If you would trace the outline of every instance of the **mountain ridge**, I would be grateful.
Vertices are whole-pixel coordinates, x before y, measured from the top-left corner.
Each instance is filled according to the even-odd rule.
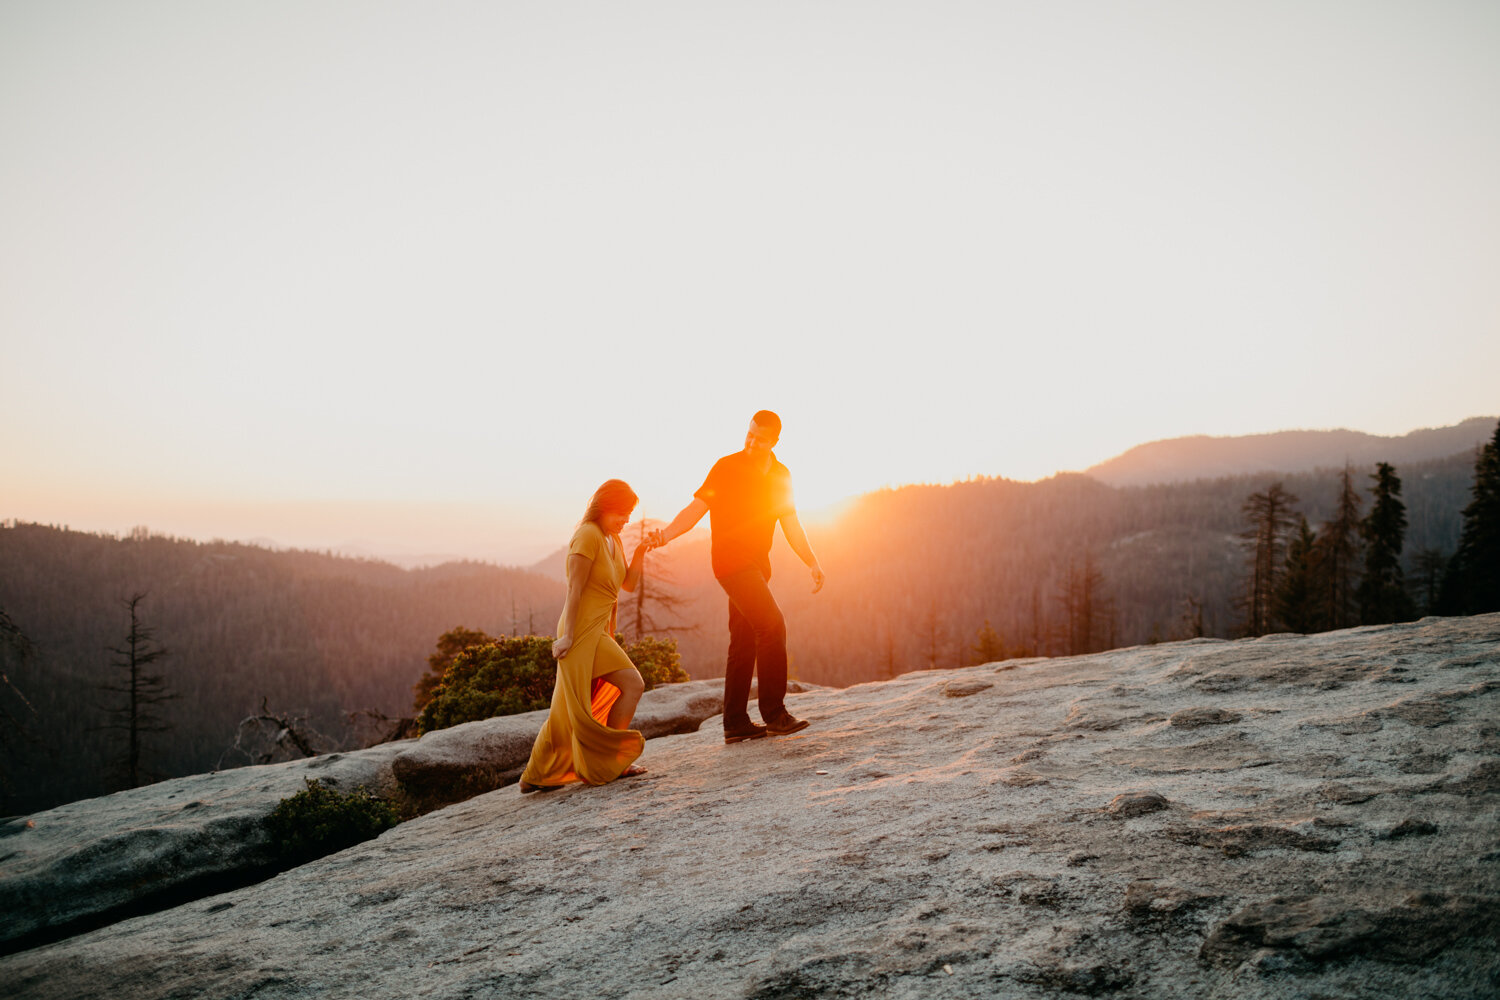
[[[1447,458],[1486,442],[1499,418],[1481,415],[1446,427],[1417,429],[1402,435],[1384,436],[1345,429],[1321,430],[1291,430],[1232,436],[1191,435],[1144,443],[1086,469],[1082,472],[1111,486],[1139,486],[1260,473],[1291,473],[1343,467],[1347,461],[1358,468],[1381,460],[1396,465]]]

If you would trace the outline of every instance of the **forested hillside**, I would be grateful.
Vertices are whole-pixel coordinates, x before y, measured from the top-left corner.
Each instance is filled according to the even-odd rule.
[[[144,763],[160,777],[211,769],[232,742],[238,722],[267,699],[270,709],[307,714],[313,726],[337,738],[350,711],[371,709],[393,716],[411,714],[411,689],[441,633],[460,625],[494,634],[551,633],[561,606],[563,584],[539,573],[471,562],[419,570],[326,555],[137,535],[120,539],[28,524],[0,527],[0,608],[36,647],[29,656],[4,649],[5,671],[15,686],[0,692],[0,707],[25,727],[4,742],[10,788],[2,812],[18,812],[111,790],[119,736],[96,728],[108,721],[101,685],[119,677],[107,647],[119,645],[129,625],[122,599],[145,591],[141,617],[171,654],[156,666],[177,698],[158,708],[172,729],[155,737]],[[1111,487],[1077,474],[1030,484],[990,479],[880,491],[860,498],[837,524],[808,531],[829,576],[825,590],[813,596],[806,571],[780,539],[773,548],[774,588],[787,615],[793,676],[840,687],[921,668],[995,658],[974,648],[987,621],[1008,654],[1056,654],[1189,636],[1238,634],[1247,572],[1243,503],[1278,477],[1315,528],[1333,515],[1340,469],[1276,477],[1246,476],[1151,487]],[[727,637],[725,599],[709,574],[707,540],[685,538],[651,557],[648,594],[669,574],[682,604],[676,616],[654,607],[658,623],[693,627],[676,635],[685,669],[695,678],[720,676]],[[1474,455],[1399,467],[1409,522],[1405,559],[1424,549],[1453,552],[1473,477]],[[1068,628],[1085,584],[1095,623],[1088,636]],[[1364,493],[1371,468],[1356,468],[1355,485]],[[628,633],[631,616],[622,606],[621,625]]]
[[[119,699],[100,688],[121,678],[108,647],[121,645],[130,621],[121,599],[144,592],[140,615],[170,655],[153,666],[176,697],[156,709],[172,729],[148,741],[144,764],[157,778],[210,770],[233,741],[239,721],[266,700],[271,710],[306,715],[313,728],[338,739],[345,733],[348,711],[369,709],[393,716],[411,716],[411,689],[439,635],[458,623],[498,634],[527,630],[533,616],[538,631],[550,630],[561,608],[562,585],[523,570],[467,562],[409,571],[382,563],[298,551],[280,552],[237,544],[194,542],[138,533],[122,539],[30,524],[0,526],[0,606],[35,648],[26,656],[8,652],[4,668],[15,688],[4,692],[3,708],[25,728],[6,741],[4,775],[11,782],[0,812],[15,813],[115,789],[120,735],[98,729],[110,720],[104,706]],[[224,765],[246,763],[232,755]]]

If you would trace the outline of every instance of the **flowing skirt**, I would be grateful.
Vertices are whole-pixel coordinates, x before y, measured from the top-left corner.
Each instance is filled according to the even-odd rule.
[[[614,780],[641,755],[645,740],[639,731],[610,729],[605,723],[610,709],[621,693],[618,688],[602,679],[602,675],[634,666],[618,644],[601,630],[574,646],[559,663],[549,714],[538,735],[521,780],[534,785],[557,785],[578,781],[598,785]]]

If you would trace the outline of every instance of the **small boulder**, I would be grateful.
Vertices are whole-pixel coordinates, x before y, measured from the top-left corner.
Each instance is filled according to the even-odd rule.
[[[1226,857],[1241,857],[1263,850],[1285,849],[1312,852],[1328,852],[1338,849],[1338,841],[1309,835],[1287,827],[1271,824],[1243,824],[1218,828],[1184,827],[1168,831],[1168,837],[1178,843],[1218,850]]]
[[[645,693],[642,697],[631,725],[649,740],[664,736],[696,732],[703,721],[723,712],[723,681],[714,679],[661,686]],[[797,693],[803,689],[789,684],[788,693]]]
[[[1241,713],[1225,709],[1209,707],[1196,707],[1178,711],[1170,716],[1169,723],[1173,728],[1186,729],[1195,729],[1212,725],[1232,724],[1241,720]]]
[[[1150,880],[1138,880],[1127,887],[1124,909],[1128,917],[1135,922],[1159,922],[1171,920],[1214,902],[1223,897],[1192,891],[1175,885],[1163,884]]]
[[[423,799],[455,801],[508,784],[525,765],[547,712],[543,710],[477,721],[430,732],[396,756],[391,765],[396,778],[408,792]],[[661,686],[643,694],[632,724],[646,739],[695,731],[704,720],[722,712],[722,681],[706,680]]]
[[[1357,789],[1342,783],[1334,782],[1329,782],[1320,786],[1317,790],[1318,800],[1344,805],[1354,805],[1366,802],[1381,794],[1380,790]]]
[[[1434,790],[1449,794],[1471,796],[1500,792],[1500,762],[1486,762],[1479,765],[1465,778],[1456,780],[1448,780]]]
[[[1126,819],[1144,815],[1170,808],[1170,802],[1163,796],[1157,793],[1148,791],[1125,792],[1116,796],[1104,810],[1109,814],[1117,818]]]
[[[1398,824],[1385,834],[1382,839],[1394,840],[1412,836],[1424,836],[1436,834],[1439,829],[1437,825],[1429,821],[1407,818]]]
[[[432,801],[456,801],[505,785],[526,762],[546,714],[544,710],[475,721],[430,732],[394,758],[392,764],[393,774],[409,794]]]
[[[1413,893],[1393,892],[1344,897],[1331,895],[1278,897],[1248,905],[1218,925],[1202,946],[1199,957],[1218,966],[1234,966],[1267,949],[1316,963],[1362,956],[1399,963],[1426,962],[1464,937],[1493,942],[1500,938],[1500,907],[1494,897],[1428,892]]]
[[[1427,728],[1435,728],[1451,722],[1453,717],[1452,710],[1438,700],[1430,698],[1413,698],[1399,701],[1378,710],[1381,715],[1403,721],[1412,726]]]

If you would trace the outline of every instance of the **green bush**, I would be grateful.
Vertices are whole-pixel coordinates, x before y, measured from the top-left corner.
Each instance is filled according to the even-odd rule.
[[[417,720],[419,732],[423,733],[481,719],[545,709],[551,704],[557,663],[551,656],[552,636],[526,636],[496,639],[484,645],[470,647],[455,655]],[[687,681],[689,676],[682,670],[674,639],[660,639],[647,636],[623,649],[640,671],[647,690],[663,684]]]
[[[623,648],[642,676],[646,691],[667,684],[686,682],[691,678],[681,667],[675,639],[670,638],[662,639],[644,635],[634,643]]]
[[[515,714],[546,708],[550,704],[557,665],[551,654],[552,638],[544,635],[497,639],[486,644],[465,649],[454,657],[418,718],[418,730],[422,733],[495,716]]]
[[[388,802],[372,795],[362,786],[344,795],[324,786],[317,779],[305,779],[306,789],[282,800],[264,821],[275,848],[284,859],[298,863],[330,854],[374,837],[399,822],[395,808]]]
[[[440,636],[435,652],[428,657],[428,669],[413,687],[414,701],[414,713],[419,714],[431,699],[436,688],[441,682],[448,668],[456,657],[468,648],[492,643],[496,640],[481,630],[473,630],[458,626]]]

